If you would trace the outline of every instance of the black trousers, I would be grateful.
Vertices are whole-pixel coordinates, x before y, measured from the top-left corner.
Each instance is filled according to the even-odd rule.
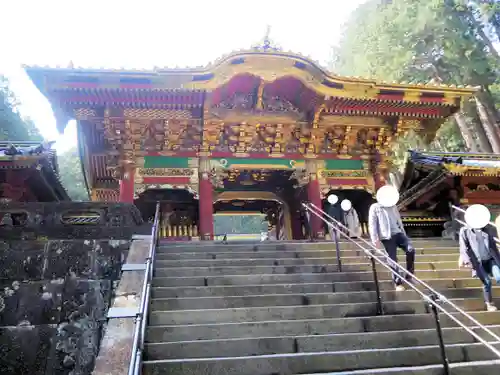
[[[410,246],[408,238],[405,234],[401,233],[397,233],[391,237],[391,239],[381,241],[390,258],[397,263],[397,249],[400,248],[405,252],[406,256],[406,268],[410,273],[414,274],[415,253],[415,249],[411,246]],[[411,280],[411,276],[405,276],[398,268],[392,267],[396,274],[393,274],[393,280],[396,285],[401,285],[402,283],[401,277],[403,277],[407,280]]]
[[[492,303],[493,299],[492,292],[492,282],[489,275],[492,275],[492,269],[495,264],[494,258],[488,260],[482,260],[478,265],[478,269],[474,271],[476,271],[476,276],[480,279],[483,284],[483,290],[485,302]]]

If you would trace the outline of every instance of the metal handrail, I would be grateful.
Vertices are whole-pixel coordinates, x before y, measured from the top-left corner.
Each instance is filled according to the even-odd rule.
[[[465,214],[466,210],[452,204],[450,204],[451,209],[454,210],[458,211]],[[464,226],[468,227],[470,226],[463,221],[459,219],[454,218],[452,214],[452,216],[451,219],[456,221],[463,225]],[[487,225],[489,225],[496,229],[496,224],[490,221],[489,221]],[[494,237],[494,240],[498,243],[496,244],[500,244],[500,240],[498,237]]]
[[[444,344],[442,340],[439,319],[436,314],[438,310],[456,323],[497,356],[500,358],[500,351],[480,336],[436,302],[441,301],[449,305],[454,309],[496,340],[495,343],[500,343],[500,337],[452,302],[440,293],[408,271],[372,244],[360,237],[356,238],[361,241],[370,248],[376,251],[377,255],[349,237],[347,234],[337,228],[349,229],[322,210],[311,203],[307,204],[302,203],[304,207],[319,218],[329,226],[336,226],[335,231],[346,237],[348,241],[353,243],[361,249],[371,259],[374,272],[376,285],[379,290],[378,281],[376,277],[376,270],[374,267],[375,261],[387,269],[394,275],[400,277],[403,282],[421,296],[425,301],[429,303],[435,313],[436,321],[445,370],[448,372],[448,367],[446,357],[444,350]],[[395,271],[394,268],[404,272],[405,275],[410,277],[431,292],[431,296],[427,295]],[[382,303],[378,295],[378,299],[377,303]],[[386,265],[388,263],[394,267]],[[330,221],[326,220],[326,216]]]
[[[143,284],[141,294],[141,299],[138,313],[136,317],[132,351],[131,358],[128,370],[128,375],[139,375],[142,362],[144,347],[145,336],[151,291],[151,284],[153,273],[153,266],[156,253],[156,248],[158,239],[160,212],[160,203],[157,202],[152,230],[151,242],[149,248],[148,256],[146,260],[146,264]]]

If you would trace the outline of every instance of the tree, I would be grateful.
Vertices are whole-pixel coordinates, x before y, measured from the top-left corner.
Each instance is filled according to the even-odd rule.
[[[58,161],[59,173],[62,183],[72,200],[79,201],[88,201],[89,198],[85,183],[78,150],[75,147],[67,151],[58,155]]]
[[[43,139],[33,121],[29,118],[23,119],[17,110],[19,103],[13,92],[10,90],[8,81],[5,77],[0,75],[0,141],[42,141]]]
[[[30,118],[22,118],[17,109],[19,102],[14,94],[10,89],[8,80],[4,77],[0,75],[0,141],[43,141],[43,138],[35,124]],[[69,195],[74,200],[80,200],[85,201],[89,200],[88,194],[86,189],[78,151],[76,147],[58,156],[59,172],[61,180]]]
[[[463,147],[457,141],[461,133],[465,135],[468,148],[489,151],[500,148],[497,121],[498,113],[494,107],[495,100],[492,88],[498,81],[498,68],[497,51],[493,49],[489,34],[485,31],[488,27],[481,20],[475,4],[482,1],[444,0],[400,0],[396,1],[382,0],[371,0],[357,8],[347,22],[339,45],[334,51],[333,70],[338,74],[360,76],[387,81],[425,83],[433,80],[444,84],[480,86],[482,89],[477,98],[479,103],[467,103],[465,112],[455,115],[455,125],[446,124],[446,131],[439,132],[443,137],[435,142],[443,149]],[[478,112],[483,122],[484,126],[477,126]],[[420,143],[415,138],[412,143]]]
[[[497,0],[474,0],[464,1],[463,5],[468,7],[477,19],[483,24],[483,28],[485,32],[485,36],[491,40],[492,44],[494,44],[496,38],[496,42],[500,42],[500,2]],[[492,49],[495,49],[494,45]]]

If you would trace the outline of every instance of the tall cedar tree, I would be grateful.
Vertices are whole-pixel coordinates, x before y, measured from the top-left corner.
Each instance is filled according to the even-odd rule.
[[[338,47],[334,48],[332,70],[339,75],[359,76],[387,81],[420,83],[439,82],[445,84],[481,86],[483,90],[478,98],[488,111],[490,126],[498,129],[495,118],[499,114],[495,108],[495,85],[499,83],[497,51],[491,49],[496,37],[494,33],[498,13],[493,12],[482,3],[496,3],[492,1],[430,0],[369,0],[355,10],[345,25],[344,32]],[[475,102],[466,103],[464,111],[458,114],[453,121],[447,121],[438,132],[434,141],[430,144],[426,144],[418,136],[411,134],[394,147],[396,165],[402,166],[408,148],[433,149],[447,151],[458,151],[466,149],[465,138],[468,148],[475,151],[492,151],[487,135],[478,123],[480,117]]]

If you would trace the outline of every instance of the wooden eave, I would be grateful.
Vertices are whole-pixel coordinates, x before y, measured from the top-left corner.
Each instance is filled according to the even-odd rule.
[[[485,160],[500,161],[500,154],[490,153],[482,153],[462,152],[425,152],[423,153],[430,156],[453,157],[461,157],[467,159],[480,159]]]
[[[246,58],[253,57],[264,61],[271,58],[278,58],[304,64],[301,68],[319,74],[329,81],[337,84],[349,83],[389,90],[412,90],[428,92],[451,92],[464,95],[473,95],[478,89],[474,87],[467,87],[410,83],[384,82],[358,77],[339,76],[329,72],[316,61],[297,53],[272,51],[268,52],[249,50],[241,50],[232,52],[203,67],[169,68],[137,69],[90,68],[74,67],[63,68],[59,67],[54,68],[46,66],[26,65],[23,66],[32,79],[38,74],[77,75],[105,76],[110,77],[115,76],[142,77],[156,77],[161,76],[181,78],[186,77],[191,79],[194,77],[212,74],[222,67],[228,65],[242,65]]]
[[[0,158],[0,170],[12,169],[19,170],[21,169],[33,171],[37,176],[42,186],[37,185],[37,189],[42,188],[51,196],[53,201],[70,201],[71,199],[63,186],[57,173],[54,169],[52,163],[45,157],[40,158],[30,157],[32,158],[21,160],[15,160],[13,159],[9,161]]]
[[[407,206],[417,199],[424,193],[430,190],[432,185],[432,180],[436,180],[436,182],[444,177],[459,176],[471,176],[475,177],[496,176],[500,176],[500,167],[492,167],[477,165],[467,165],[449,160],[444,159],[440,164],[427,164],[424,162],[418,162],[408,159],[405,169],[403,181],[400,190],[402,198],[400,204]],[[470,153],[462,152],[452,153],[430,152],[424,152],[420,155],[427,156],[433,156],[447,158],[461,158],[469,160],[500,161],[500,155],[488,153]],[[429,173],[425,176],[415,179],[414,174],[415,170],[418,170]]]
[[[75,79],[85,87],[96,84],[113,88],[125,88],[131,90],[145,88],[149,90],[181,89],[210,91],[224,84],[239,74],[253,74],[268,83],[284,77],[292,76],[300,80],[308,87],[325,96],[358,99],[389,99],[393,96],[398,100],[418,103],[422,97],[442,95],[447,103],[453,103],[474,94],[478,88],[451,86],[389,83],[355,77],[341,77],[328,72],[317,63],[302,55],[289,52],[263,52],[262,51],[238,51],[222,57],[213,63],[201,68],[155,68],[151,70],[60,68],[29,66],[24,67],[30,77],[38,88],[46,95],[56,87],[67,87]]]

